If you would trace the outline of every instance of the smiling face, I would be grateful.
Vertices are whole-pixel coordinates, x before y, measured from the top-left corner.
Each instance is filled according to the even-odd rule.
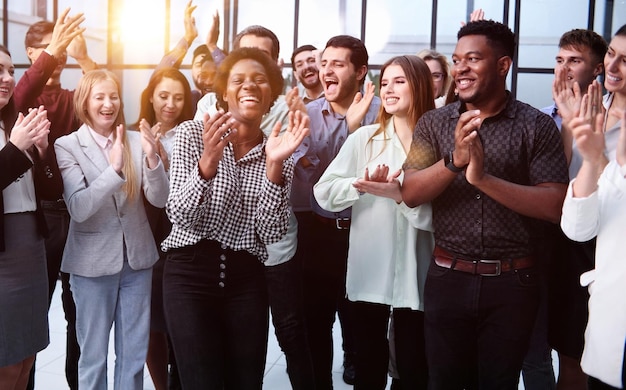
[[[577,81],[582,91],[586,91],[588,86],[602,71],[602,63],[594,63],[590,48],[562,47],[559,51],[556,57],[556,64],[555,68],[560,67],[567,72],[567,84],[568,88],[572,88]]]
[[[107,136],[114,130],[116,120],[120,111],[121,103],[119,92],[116,83],[107,79],[96,82],[92,87],[87,102],[86,112],[89,119],[94,130],[100,134]]]
[[[604,59],[605,75],[605,79],[604,86],[608,92],[615,92],[623,94],[626,94],[626,36],[618,35],[612,39]]]
[[[320,86],[321,84],[319,76],[319,71],[316,64],[316,59],[313,51],[303,51],[294,56],[294,73],[298,81],[307,89],[314,89]]]
[[[183,110],[185,94],[183,86],[180,81],[165,77],[156,86],[150,99],[154,110],[156,120],[161,123],[164,129],[168,130],[176,126],[179,122],[179,118]]]
[[[262,64],[252,59],[242,59],[234,64],[229,73],[227,87],[222,99],[228,104],[228,111],[232,113],[234,118],[242,123],[253,124],[258,127],[264,114],[267,113],[272,102],[270,82],[265,69]]]
[[[400,117],[404,117],[408,114],[409,108],[412,103],[412,95],[410,86],[406,78],[405,72],[400,65],[392,64],[387,67],[381,77],[380,86],[380,97],[384,108],[387,113]]]
[[[504,57],[499,58],[484,35],[466,35],[459,39],[452,57],[452,74],[458,94],[459,100],[473,106],[472,108],[479,108],[492,99],[494,92],[498,92],[503,85],[510,62],[503,61]]]
[[[323,86],[326,100],[337,103],[346,109],[349,107],[355,94],[359,91],[360,85],[360,80],[362,80],[367,70],[364,66],[362,69],[356,70],[350,59],[351,50],[341,47],[331,47],[326,48],[322,54],[321,65],[319,76]]]
[[[14,68],[11,57],[7,54],[3,52],[0,52],[0,109],[4,108],[8,103],[13,94],[15,85]]]

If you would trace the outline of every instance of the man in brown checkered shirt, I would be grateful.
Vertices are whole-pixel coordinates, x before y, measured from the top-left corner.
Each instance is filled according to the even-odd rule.
[[[517,389],[519,376],[538,306],[539,284],[531,238],[533,224],[539,219],[555,222],[559,220],[568,178],[566,162],[559,133],[550,117],[512,97],[506,89],[506,77],[511,65],[515,47],[515,36],[505,24],[483,20],[469,23],[458,32],[458,41],[452,57],[452,73],[460,101],[424,114],[416,128],[410,153],[404,165],[403,199],[409,207],[432,201],[436,245],[425,288],[425,330],[430,389]]]

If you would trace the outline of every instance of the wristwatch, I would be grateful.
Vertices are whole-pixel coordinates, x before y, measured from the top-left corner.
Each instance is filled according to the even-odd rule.
[[[444,165],[451,171],[455,173],[459,173],[463,171],[467,166],[468,165],[461,167],[457,167],[454,163],[453,155],[453,151],[449,151],[448,153],[444,154]]]

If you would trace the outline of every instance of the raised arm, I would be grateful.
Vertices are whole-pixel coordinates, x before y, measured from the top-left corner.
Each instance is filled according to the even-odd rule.
[[[192,14],[196,7],[192,5],[192,0],[190,0],[185,7],[184,16],[184,20],[185,34],[172,50],[165,54],[161,60],[155,71],[162,68],[170,67],[179,68],[184,58],[192,43],[198,35],[195,19]]]

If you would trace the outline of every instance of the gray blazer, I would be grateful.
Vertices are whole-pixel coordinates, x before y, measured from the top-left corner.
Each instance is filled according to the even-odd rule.
[[[152,170],[148,169],[141,145],[140,133],[133,131],[127,133],[137,181],[143,194],[129,200],[121,187],[126,181],[114,171],[90,133],[87,125],[83,125],[75,132],[59,138],[55,143],[55,150],[64,185],[64,199],[71,217],[68,237],[63,254],[61,270],[67,273],[88,277],[95,277],[119,273],[123,265],[125,247],[129,265],[136,270],[149,268],[157,261],[159,257],[152,233],[148,223],[143,202],[143,196],[155,207],[164,207],[169,193],[169,182],[162,163]]]

